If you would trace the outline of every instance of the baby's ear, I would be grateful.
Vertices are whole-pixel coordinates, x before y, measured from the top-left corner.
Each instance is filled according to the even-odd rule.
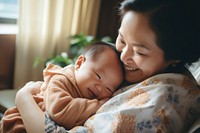
[[[75,63],[75,69],[78,70],[83,63],[84,63],[86,58],[85,57],[84,55],[80,55],[77,59]]]

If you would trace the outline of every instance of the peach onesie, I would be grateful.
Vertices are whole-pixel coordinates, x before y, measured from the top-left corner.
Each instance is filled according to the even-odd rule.
[[[92,115],[96,112],[99,106],[99,101],[96,99],[91,100],[89,99],[83,98],[76,84],[74,72],[74,66],[72,65],[67,66],[63,68],[60,67],[52,64],[49,64],[46,69],[45,68],[43,72],[44,78],[44,82],[40,89],[40,93],[36,95],[34,95],[34,98],[38,105],[44,112],[46,111],[49,116],[59,125],[63,126],[67,129],[70,129],[75,126],[81,125]],[[1,133],[27,133],[23,124],[22,119],[16,106],[12,108],[8,109],[5,113],[0,123],[0,129]]]

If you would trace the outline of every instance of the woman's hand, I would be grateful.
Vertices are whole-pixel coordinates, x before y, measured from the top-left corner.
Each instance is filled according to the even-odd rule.
[[[33,95],[38,94],[40,90],[40,88],[42,84],[42,82],[29,82],[22,88],[18,91],[16,97],[15,102],[18,109],[22,118],[25,128],[28,133],[42,133],[44,132],[45,122],[44,124],[45,119],[45,115],[39,107],[35,101],[33,97]]]

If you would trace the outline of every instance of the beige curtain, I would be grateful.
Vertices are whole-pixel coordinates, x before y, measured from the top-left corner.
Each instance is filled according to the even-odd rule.
[[[26,82],[30,81],[34,81],[43,80],[42,75],[42,70],[44,69],[44,65],[42,62],[37,68],[33,68],[34,60],[38,57],[44,60],[52,56],[54,53],[59,54],[62,52],[67,50],[69,43],[68,37],[73,34],[82,33],[89,35],[95,35],[98,19],[99,10],[100,4],[100,0],[20,0],[20,17],[18,22],[19,28],[19,32],[17,36],[16,47],[15,73],[14,80],[14,88],[19,88],[23,86]]]

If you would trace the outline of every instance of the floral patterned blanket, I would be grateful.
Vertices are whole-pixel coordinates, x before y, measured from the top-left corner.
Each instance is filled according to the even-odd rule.
[[[180,74],[169,73],[167,74],[162,74],[154,76],[138,84],[129,86],[121,89],[115,93],[113,97],[100,108],[97,113],[85,122],[84,126],[75,127],[71,130],[67,131],[63,128],[56,125],[47,115],[46,120],[46,131],[48,128],[48,132],[66,132],[79,133],[77,132],[85,133],[126,133],[124,132],[133,133],[171,133],[186,133],[193,123],[196,121],[200,114],[200,86],[195,82],[191,80],[187,77]]]

